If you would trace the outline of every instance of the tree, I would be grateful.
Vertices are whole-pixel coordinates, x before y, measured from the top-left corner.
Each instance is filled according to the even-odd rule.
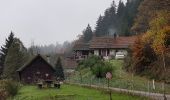
[[[170,12],[168,11],[161,11],[157,13],[157,17],[150,22],[150,31],[149,29],[147,34],[151,34],[152,38],[153,38],[153,42],[152,46],[156,53],[158,54],[162,54],[162,52],[165,52],[166,48],[170,45],[169,41],[170,37],[169,38],[170,34],[170,20],[169,15],[170,17]]]
[[[105,10],[105,12],[103,16],[100,15],[96,23],[95,34],[97,36],[104,36],[113,35],[114,33],[118,33],[120,35],[124,36],[128,36],[133,34],[130,29],[131,29],[132,26],[134,22],[134,18],[136,17],[138,11],[137,9],[142,0],[128,0],[126,4],[126,5],[120,0],[117,11],[116,13],[116,6],[114,0],[113,2],[109,8]]]
[[[147,34],[151,34],[152,37],[153,35],[153,41],[152,46],[154,50],[157,54],[158,55],[162,58],[163,66],[164,67],[160,69],[164,69],[162,73],[164,73],[163,76],[164,84],[165,84],[167,76],[168,76],[166,65],[166,51],[169,45],[170,45],[168,40],[170,39],[170,12],[165,10],[163,11],[158,12],[156,17],[150,22],[150,30],[148,30]],[[164,90],[164,100],[166,100],[165,91],[165,87]]]
[[[97,24],[95,30],[95,35],[98,36],[104,36],[113,35],[113,33],[109,31],[111,29],[115,27],[115,24],[114,24],[116,21],[116,6],[114,0],[111,5],[111,7],[109,7],[109,8],[105,10],[104,15],[105,16],[100,16],[97,22],[96,21]]]
[[[118,6],[117,12],[117,16],[121,17],[123,15],[125,10],[125,6],[123,2],[121,1],[123,0],[120,0]]]
[[[88,24],[87,28],[83,31],[84,38],[84,42],[89,42],[91,40],[93,36],[93,32],[90,25]]]
[[[8,53],[8,49],[9,49],[14,39],[14,35],[12,31],[6,40],[5,45],[1,46],[0,53],[0,75],[2,75],[4,67],[5,60]]]
[[[133,61],[133,68],[129,70],[131,70],[137,74],[141,74],[149,69],[150,64],[157,60],[156,54],[155,53],[153,49],[150,44],[151,43],[147,43],[141,39],[145,36],[139,36],[135,42],[132,49],[133,53],[132,55],[133,59],[132,57]]]
[[[166,71],[166,57],[168,60],[168,56],[166,56],[166,50],[170,44],[168,40],[170,39],[170,12],[165,10],[161,11],[157,11],[157,13],[155,17],[150,21],[149,22],[149,27],[150,27],[145,34],[141,35],[135,43],[133,47],[133,55],[134,67],[133,67],[136,73],[141,74],[143,71],[144,73],[146,70],[150,77],[160,79],[164,79],[164,78]],[[163,64],[160,64],[161,63]]]
[[[18,79],[18,73],[16,72],[18,68],[22,67],[28,59],[28,54],[26,49],[22,43],[18,38],[14,38],[14,39],[8,51],[8,53],[5,60],[3,74],[4,78],[10,78],[16,80]]]
[[[55,66],[56,72],[56,78],[58,79],[59,77],[60,80],[64,80],[65,79],[64,74],[64,72],[61,61],[61,60],[60,56],[57,60],[57,62]]]
[[[118,22],[119,28],[118,32],[122,35],[126,36],[133,35],[133,34],[130,29],[131,29],[132,25],[133,27],[134,20],[136,16],[138,11],[137,12],[138,7],[142,0],[127,0],[126,6],[125,6],[123,11],[123,7],[121,3],[120,4],[122,11],[122,12],[121,16],[118,16],[118,17],[120,24]]]
[[[136,17],[135,22],[135,23],[132,28],[132,32],[133,31],[136,33],[145,33],[149,28],[149,24],[150,20],[151,20],[156,16],[156,12],[160,11],[161,10],[170,10],[170,7],[169,0],[144,0],[140,5],[138,9],[137,19]]]
[[[96,23],[95,31],[95,35],[98,36],[102,36],[103,32],[102,25],[103,27],[103,16],[100,15]]]

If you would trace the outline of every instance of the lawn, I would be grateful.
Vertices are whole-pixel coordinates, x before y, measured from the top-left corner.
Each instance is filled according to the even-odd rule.
[[[109,96],[106,92],[99,90],[86,88],[78,86],[72,85],[62,85],[61,89],[53,89],[55,88],[47,89],[39,89],[35,86],[23,86],[20,90],[18,94],[18,95],[15,96],[14,100],[109,100]],[[115,100],[144,100],[146,99],[142,97],[132,96],[124,94],[116,93],[112,93],[112,99]]]

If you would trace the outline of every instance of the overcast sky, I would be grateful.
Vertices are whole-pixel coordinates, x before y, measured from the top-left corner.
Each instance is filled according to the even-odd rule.
[[[47,45],[52,43],[54,44],[57,42],[62,43],[67,40],[70,41],[76,39],[77,35],[81,34],[82,30],[87,26],[88,23],[92,26],[93,30],[95,25],[98,17],[101,13],[103,15],[104,10],[109,7],[112,1],[113,0],[0,0],[0,45],[4,44],[5,39],[9,34],[12,30],[14,33],[16,37],[20,38],[26,47],[28,47],[31,45],[31,41],[34,41],[35,44],[43,45]],[[116,4],[120,0],[115,0]]]

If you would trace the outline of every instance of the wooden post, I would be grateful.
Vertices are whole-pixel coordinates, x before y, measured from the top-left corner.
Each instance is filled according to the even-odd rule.
[[[153,78],[152,82],[153,88],[155,91],[155,80]]]

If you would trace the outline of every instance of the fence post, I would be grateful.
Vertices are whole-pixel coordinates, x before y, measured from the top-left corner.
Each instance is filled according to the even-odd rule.
[[[154,91],[156,89],[155,86],[155,80],[153,78],[152,83]]]

